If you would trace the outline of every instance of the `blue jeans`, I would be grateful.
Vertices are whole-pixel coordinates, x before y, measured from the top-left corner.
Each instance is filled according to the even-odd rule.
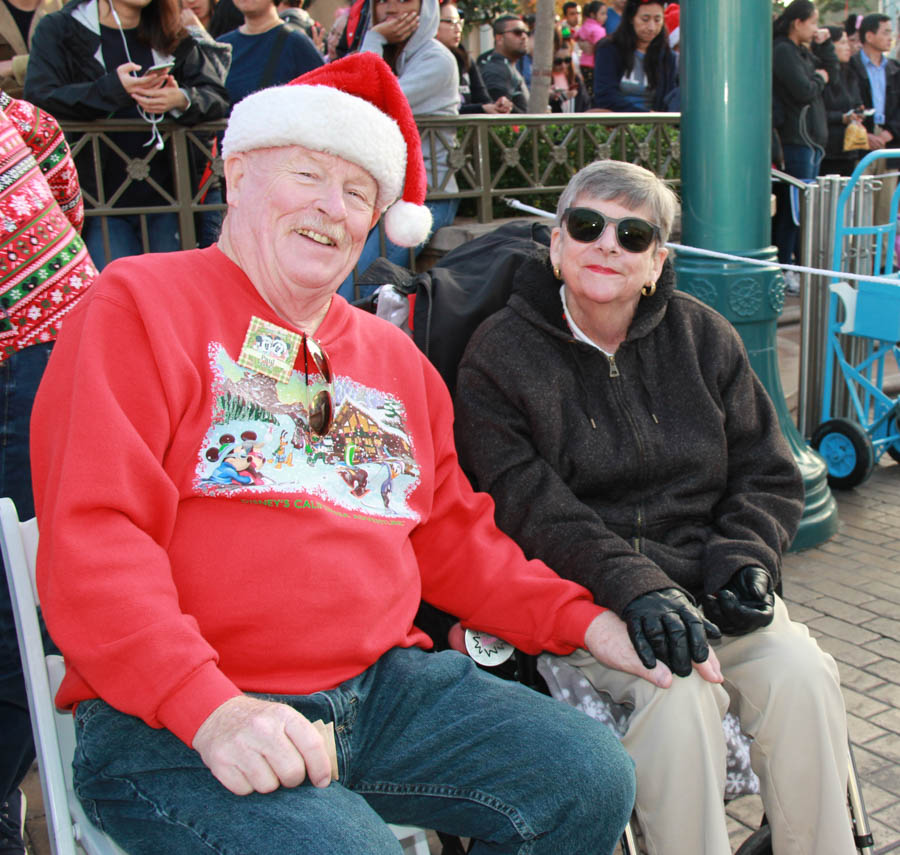
[[[459,205],[458,198],[432,202],[427,202],[426,206],[431,210],[433,219],[432,234],[442,227],[450,224],[454,221]],[[360,273],[364,273],[371,263],[381,256],[379,229],[376,225],[369,234],[356,267]],[[378,284],[360,286],[354,290],[355,275],[351,273],[338,289],[338,293],[350,302],[370,294],[377,288]],[[385,238],[385,248],[384,257],[400,266],[408,266],[410,259],[410,248],[400,247]],[[412,249],[414,257],[418,256],[426,245],[427,241]]]
[[[794,264],[795,260],[796,246],[799,228],[794,221],[790,198],[790,186],[779,184],[776,189],[776,214],[773,220],[773,240],[778,249],[778,263]],[[822,149],[814,149],[808,146],[793,144],[783,144],[785,171],[793,177],[807,181],[813,181],[818,177],[820,164],[824,153]]]
[[[2,422],[0,426],[0,495],[13,499],[21,520],[34,516],[29,447],[29,425],[33,401],[52,348],[50,342],[30,346],[13,354],[0,363],[0,393],[2,397]],[[0,803],[4,802],[21,781],[35,757],[25,686],[9,592],[4,572],[0,585]]]
[[[452,651],[430,653],[414,648],[391,650],[365,672],[334,689],[307,696],[263,696],[293,706],[311,720],[334,721],[340,780],[321,790],[307,784],[266,794],[233,795],[214,779],[197,754],[166,730],[156,730],[96,699],[79,704],[76,715],[75,789],[88,815],[131,855],[183,855],[210,852],[234,855],[262,852],[284,855],[369,855],[402,851],[384,821],[430,828],[477,839],[471,853],[611,854],[631,812],[634,795],[633,763],[608,729],[573,708],[479,670],[466,656]]]
[[[224,216],[224,211],[203,211],[197,217],[197,248],[204,248],[215,244],[219,237]],[[204,200],[204,204],[215,204],[224,202],[222,191],[219,187],[214,187],[207,192]]]
[[[122,257],[142,254],[144,250],[142,244],[140,215],[118,215],[106,217],[86,217],[83,228],[82,235],[92,259],[98,270],[102,270],[111,260]],[[177,213],[146,214],[149,252],[170,252],[180,250],[181,246]],[[108,224],[111,256],[107,257],[104,245],[102,223],[104,218]]]

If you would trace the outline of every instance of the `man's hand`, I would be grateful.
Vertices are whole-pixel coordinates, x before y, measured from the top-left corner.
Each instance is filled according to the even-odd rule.
[[[747,634],[772,622],[774,615],[774,587],[771,575],[763,568],[755,566],[746,566],[734,574],[726,585],[714,594],[706,595],[703,602],[703,610],[707,617],[714,622],[725,635],[736,636]]]
[[[660,660],[651,668],[646,667],[641,661],[630,639],[626,625],[613,611],[606,611],[591,622],[585,636],[585,647],[597,660],[608,667],[638,676],[661,688],[668,688],[672,681],[672,674],[669,668]],[[698,674],[709,682],[722,682],[722,677],[714,651],[710,651],[707,660],[701,664],[695,665]]]
[[[722,636],[716,626],[703,618],[702,614],[681,591],[675,588],[666,588],[639,596],[630,602],[623,611],[623,617],[636,652],[646,668],[652,669],[660,659],[678,676],[685,677],[691,673],[692,662],[705,663],[710,655],[707,637],[718,638]]]
[[[237,795],[246,795],[254,791],[264,793],[273,791],[280,786],[295,787],[307,777],[316,787],[327,787],[331,779],[331,764],[322,739],[312,724],[301,714],[287,705],[242,695],[230,699],[215,709],[199,728],[193,739],[193,746],[216,778],[229,790]]]
[[[509,98],[502,94],[495,102],[482,105],[485,113],[504,114],[511,112],[513,105]]]
[[[877,134],[867,133],[867,137],[870,150],[879,150],[883,148],[885,144],[880,135]]]
[[[825,83],[828,83],[829,79],[828,72],[824,69],[819,68],[815,70],[815,73],[822,77]]]

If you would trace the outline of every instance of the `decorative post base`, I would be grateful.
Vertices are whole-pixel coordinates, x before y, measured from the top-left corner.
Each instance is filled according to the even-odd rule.
[[[798,432],[787,406],[779,373],[777,350],[777,319],[785,303],[783,279],[776,265],[768,268],[680,254],[674,263],[678,278],[678,288],[702,300],[725,316],[737,329],[747,349],[751,364],[773,401],[781,427],[803,476],[806,497],[804,511],[798,532],[791,546],[792,550],[808,548],[823,542],[836,533],[838,525],[837,506],[827,484],[826,467],[819,455],[810,449]],[[761,260],[774,261],[777,255],[774,246],[753,252],[730,253]]]

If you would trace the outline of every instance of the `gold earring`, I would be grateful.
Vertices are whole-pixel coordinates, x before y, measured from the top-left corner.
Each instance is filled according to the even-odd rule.
[[[554,275],[558,280],[562,280],[562,275],[559,266],[553,266],[552,270]]]
[[[646,297],[652,297],[656,291],[657,287],[656,282],[650,282],[641,287],[641,294]]]

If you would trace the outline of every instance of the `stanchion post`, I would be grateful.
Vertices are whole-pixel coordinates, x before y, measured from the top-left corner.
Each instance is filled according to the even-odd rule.
[[[682,256],[675,258],[679,287],[712,305],[734,324],[746,345],[753,367],[775,403],[782,429],[802,472],[806,489],[804,515],[792,548],[809,548],[829,538],[837,529],[837,507],[827,485],[825,464],[807,445],[796,429],[785,402],[777,361],[776,322],[783,306],[784,287],[771,243],[770,188],[771,69],[772,65],[771,9],[769,0],[692,0],[682,6],[683,51],[680,66],[682,97],[681,151],[682,155],[682,240],[683,244],[774,262],[770,268]],[[741,21],[741,38],[734,38],[733,22]]]

